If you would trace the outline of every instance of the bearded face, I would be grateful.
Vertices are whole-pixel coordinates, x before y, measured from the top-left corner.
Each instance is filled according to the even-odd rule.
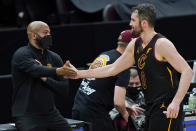
[[[143,29],[141,25],[141,23],[140,21],[138,25],[134,27],[132,25],[132,35],[137,36],[139,36],[143,31]]]
[[[141,25],[141,21],[139,20],[138,13],[137,12],[133,12],[131,16],[130,26],[132,27],[132,35],[139,36],[143,31],[143,29]]]

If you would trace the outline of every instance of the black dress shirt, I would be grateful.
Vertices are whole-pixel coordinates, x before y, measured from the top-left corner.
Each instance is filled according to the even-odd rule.
[[[57,92],[66,93],[61,91],[64,87],[65,89],[67,85],[67,81],[61,76],[57,76],[56,73],[56,68],[59,67],[63,66],[63,62],[59,55],[49,50],[44,50],[43,52],[40,50],[33,47],[30,43],[26,46],[22,47],[17,50],[13,56],[12,61],[13,88],[13,98],[12,113],[13,117],[15,117],[27,115],[34,115],[47,114],[56,110],[55,104],[54,101],[54,92]],[[40,78],[42,77],[47,77],[47,82],[43,82]],[[42,65],[35,61],[35,59],[41,62]]]

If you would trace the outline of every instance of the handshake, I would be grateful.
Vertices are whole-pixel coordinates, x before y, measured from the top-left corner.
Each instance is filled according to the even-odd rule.
[[[66,62],[63,66],[56,69],[56,74],[60,76],[64,76],[64,78],[78,79],[79,77],[77,73],[79,71],[69,62],[71,61],[66,61]],[[36,59],[35,60],[41,67],[42,65],[42,63]],[[43,76],[42,79],[42,80],[46,80]]]
[[[76,79],[78,70],[72,65],[71,64],[69,61],[66,61],[66,62],[63,66],[56,69],[56,74],[62,76],[64,76],[66,78]]]

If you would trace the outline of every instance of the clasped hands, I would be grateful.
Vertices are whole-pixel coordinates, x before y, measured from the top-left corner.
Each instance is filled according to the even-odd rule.
[[[56,74],[60,76],[64,76],[64,78],[69,78],[76,79],[77,77],[77,71],[78,71],[69,61],[65,61],[67,62],[61,67],[58,67],[56,70]],[[35,62],[39,64],[41,67],[42,65],[42,63],[36,59],[35,58]],[[47,78],[45,77],[41,77],[42,81],[46,81]]]
[[[69,78],[76,79],[77,74],[78,70],[68,61],[66,61],[66,62],[63,66],[56,69],[57,76],[58,75],[64,76],[64,78]]]

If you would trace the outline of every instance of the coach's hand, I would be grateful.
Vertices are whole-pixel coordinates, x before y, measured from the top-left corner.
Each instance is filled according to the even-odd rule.
[[[56,70],[56,74],[59,75],[66,76],[68,78],[72,78],[76,77],[77,74],[76,71],[71,68],[72,67],[67,66],[67,64],[64,64],[63,67],[57,68]]]
[[[72,76],[69,76],[65,75],[64,78],[78,79],[79,78],[78,71],[70,62],[71,61],[67,60],[64,66],[65,66],[71,69],[76,72],[76,75]]]

